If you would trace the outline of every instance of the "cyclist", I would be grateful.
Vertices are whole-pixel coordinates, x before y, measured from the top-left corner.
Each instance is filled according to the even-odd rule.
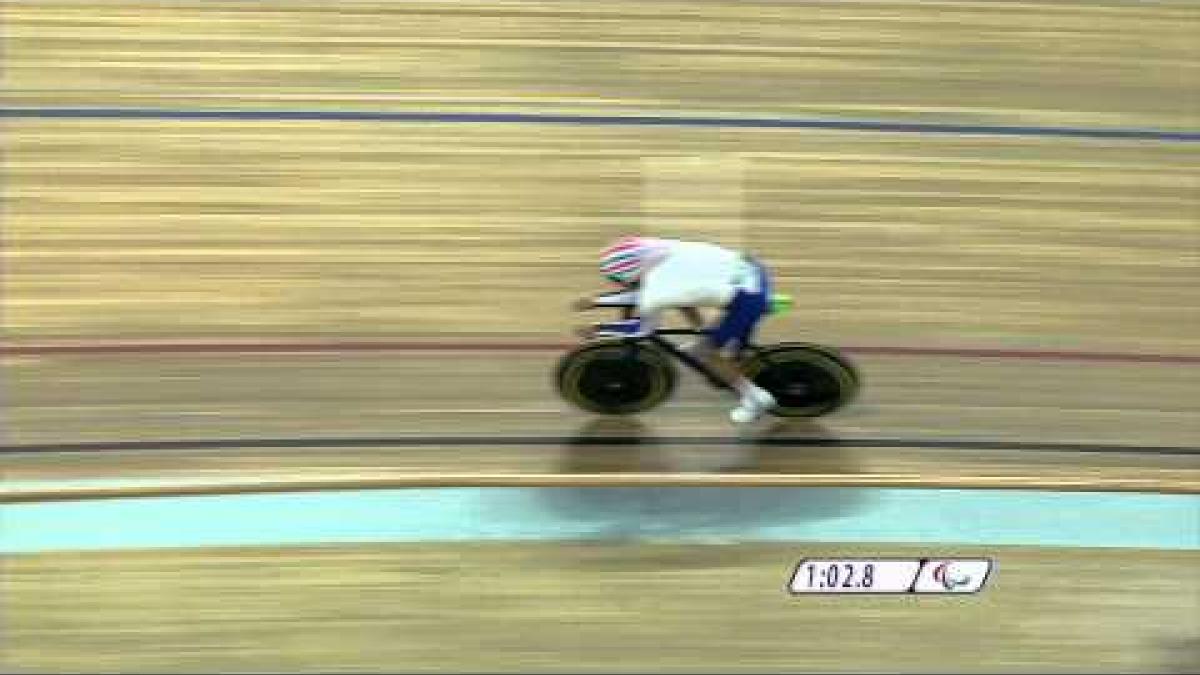
[[[708,363],[740,396],[739,404],[729,415],[735,424],[751,423],[775,405],[774,398],[743,375],[735,360],[741,347],[750,340],[760,320],[768,313],[771,287],[768,271],[759,261],[735,251],[710,243],[624,235],[602,251],[601,274],[636,296],[637,316],[628,320],[606,324],[605,329],[631,336],[644,336],[654,333],[665,310],[680,309],[696,329],[705,327],[697,307],[723,308],[723,314],[702,340],[691,348],[692,353]],[[592,298],[576,300],[575,309],[585,309],[596,305]]]

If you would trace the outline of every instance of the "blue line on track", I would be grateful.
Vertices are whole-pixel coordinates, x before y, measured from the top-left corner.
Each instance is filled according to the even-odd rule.
[[[452,488],[224,496],[198,496],[17,504],[0,506],[0,552],[366,542],[549,540],[655,540],[799,541],[1144,548],[1200,550],[1200,496],[1124,493],[848,488],[580,488]]]
[[[524,124],[595,126],[680,127],[762,129],[808,129],[904,133],[1019,136],[1195,142],[1200,141],[1200,132],[1151,129],[1019,126],[820,119],[708,117],[645,115],[590,115],[523,113],[472,113],[318,110],[160,109],[150,108],[39,108],[0,108],[0,118],[204,120],[289,121],[384,121],[417,123]]]

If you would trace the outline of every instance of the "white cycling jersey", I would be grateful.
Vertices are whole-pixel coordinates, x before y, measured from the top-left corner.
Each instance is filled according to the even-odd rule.
[[[739,289],[754,292],[758,290],[759,277],[753,264],[740,253],[711,243],[673,240],[657,240],[664,251],[649,262],[643,274],[638,295],[637,309],[641,319],[641,332],[652,333],[663,310],[685,307],[726,307]]]

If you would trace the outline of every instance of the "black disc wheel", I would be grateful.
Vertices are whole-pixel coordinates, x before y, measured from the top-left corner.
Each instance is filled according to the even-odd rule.
[[[576,348],[562,358],[557,369],[557,384],[560,394],[574,405],[589,412],[612,415],[637,414],[653,408],[667,399],[675,388],[677,376],[674,365],[662,350],[649,344],[619,340],[603,340],[589,343]]]
[[[750,355],[742,366],[746,376],[775,397],[777,404],[772,413],[780,416],[793,417],[814,417],[827,414],[842,407],[854,399],[861,387],[859,371],[849,359],[832,347],[802,343],[789,343],[760,349]]]

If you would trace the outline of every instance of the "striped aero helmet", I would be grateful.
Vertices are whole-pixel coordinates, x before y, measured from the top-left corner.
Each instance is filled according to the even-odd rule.
[[[607,247],[602,253],[600,266],[602,274],[608,279],[621,284],[631,284],[636,282],[640,279],[645,267],[646,260],[653,248],[652,240],[637,236],[625,236],[618,239]]]

